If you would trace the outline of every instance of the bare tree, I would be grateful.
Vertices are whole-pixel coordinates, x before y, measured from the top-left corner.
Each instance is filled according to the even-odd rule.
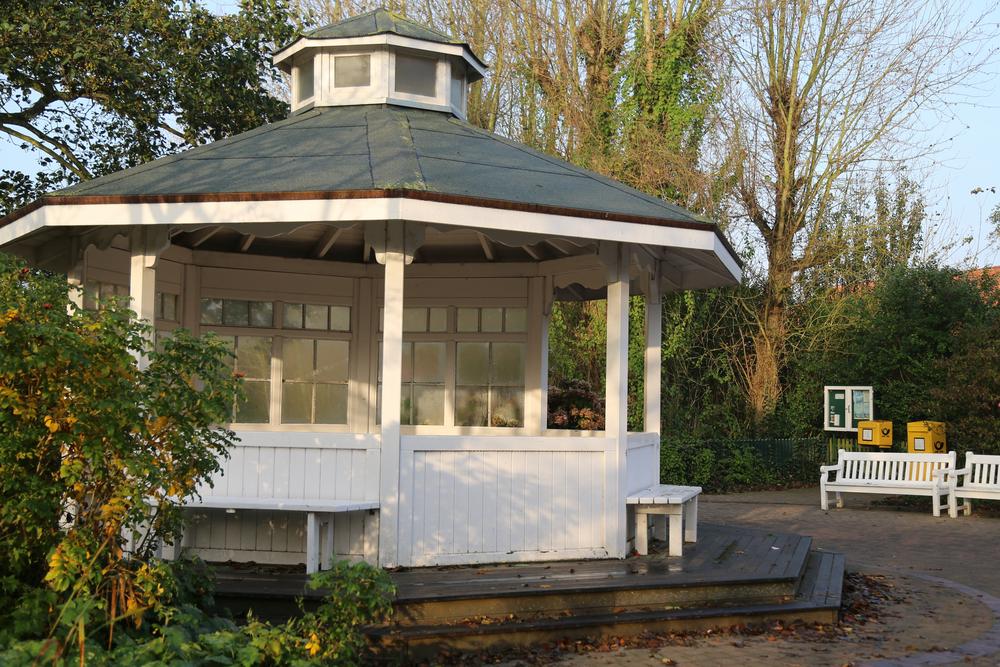
[[[868,178],[880,161],[911,162],[931,149],[925,133],[934,113],[996,54],[997,42],[986,23],[994,8],[970,16],[962,3],[936,0],[749,0],[732,8],[727,24],[732,90],[727,99],[724,127],[737,164],[735,198],[737,212],[757,231],[766,252],[766,284],[747,365],[746,388],[753,413],[759,421],[772,412],[780,395],[780,375],[789,336],[787,312],[795,278],[802,271],[828,262],[842,251],[837,235],[827,233],[825,223],[854,179]]]

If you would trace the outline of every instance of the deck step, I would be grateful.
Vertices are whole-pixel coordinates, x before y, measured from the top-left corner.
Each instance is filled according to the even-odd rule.
[[[663,632],[689,631],[768,621],[792,622],[798,620],[831,624],[837,619],[845,561],[841,554],[814,551],[809,553],[797,581],[797,594],[786,602],[741,603],[681,608],[666,605],[659,609],[634,610],[630,609],[596,613],[578,609],[578,613],[493,622],[399,624],[371,629],[368,636],[386,649],[402,651],[414,657],[432,655],[441,650],[476,650],[514,646],[525,646],[540,642],[608,636],[630,636],[646,631]]]
[[[505,618],[513,615],[521,620],[544,618],[569,610],[577,616],[715,607],[789,603],[795,598],[812,542],[810,537],[726,530],[717,532],[709,531],[705,539],[687,549],[683,559],[663,558],[630,559],[619,561],[584,561],[492,566],[480,568],[446,568],[403,571],[392,574],[397,590],[395,621],[397,625],[450,624],[474,617]]]

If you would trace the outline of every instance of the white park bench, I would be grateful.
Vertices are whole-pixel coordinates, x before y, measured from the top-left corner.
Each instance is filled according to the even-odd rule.
[[[950,470],[946,472],[947,482],[950,490],[949,501],[949,516],[957,517],[958,510],[962,509],[966,516],[971,515],[972,505],[969,499],[979,499],[1000,500],[1000,456],[992,455],[977,455],[971,452],[966,453],[966,467],[956,470]],[[966,502],[959,508],[957,498],[963,498]]]
[[[659,515],[665,523],[669,519],[669,531],[668,554],[672,556],[682,556],[683,541],[697,542],[697,501],[702,489],[698,487],[667,485],[657,484],[627,495],[626,504],[634,506],[635,548],[640,555],[648,554],[648,515]]]
[[[378,501],[356,501],[358,500],[265,498],[234,496],[206,496],[202,498],[191,498],[183,504],[187,508],[222,509],[227,511],[246,510],[306,512],[306,569],[309,574],[319,571],[321,563],[329,563],[334,553],[334,517],[337,513],[377,509],[379,505]],[[320,544],[321,523],[325,525],[325,544]]]
[[[849,452],[839,449],[837,464],[820,467],[821,508],[828,511],[828,492],[836,492],[837,508],[843,507],[842,493],[868,493],[872,494],[928,496],[932,497],[933,515],[938,518],[941,513],[941,498],[950,495],[949,485],[945,483],[945,469],[956,469],[956,452],[934,454],[880,452]],[[833,480],[829,480],[829,473],[835,473]]]

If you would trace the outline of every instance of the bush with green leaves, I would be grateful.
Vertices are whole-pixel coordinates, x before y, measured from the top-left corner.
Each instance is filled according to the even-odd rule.
[[[141,624],[144,613],[162,606],[171,577],[151,558],[159,541],[172,541],[182,527],[179,500],[191,495],[217,471],[236,435],[218,425],[229,421],[231,408],[239,393],[239,382],[226,363],[230,354],[222,341],[213,337],[198,338],[177,330],[154,350],[147,325],[137,322],[124,303],[110,301],[94,312],[74,307],[64,278],[29,269],[18,261],[0,257],[0,495],[0,626],[18,622],[8,615],[24,611],[15,603],[25,597],[50,610],[43,627],[60,653],[70,645],[83,648],[90,639],[111,640],[119,623]],[[138,357],[149,359],[146,370],[139,369]]]
[[[107,643],[89,637],[72,652],[61,651],[59,643],[35,632],[4,642],[0,634],[0,664],[11,667],[27,667],[41,664],[68,667],[82,663],[92,667],[114,667],[120,665],[226,665],[246,667],[335,665],[350,666],[371,662],[363,630],[367,625],[386,622],[390,617],[395,590],[387,574],[379,568],[363,563],[335,562],[330,570],[313,575],[309,587],[326,591],[323,601],[315,611],[306,612],[281,624],[272,624],[250,617],[242,624],[204,611],[211,606],[202,569],[184,561],[162,565],[171,575],[172,586],[163,599],[164,604],[154,611],[146,611],[143,625],[126,628]]]

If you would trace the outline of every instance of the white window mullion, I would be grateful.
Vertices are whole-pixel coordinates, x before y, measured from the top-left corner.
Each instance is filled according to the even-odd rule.
[[[276,426],[281,425],[281,411],[283,388],[283,384],[282,380],[283,374],[282,358],[283,350],[283,337],[279,336],[274,336],[272,340],[271,378],[270,424]]]

